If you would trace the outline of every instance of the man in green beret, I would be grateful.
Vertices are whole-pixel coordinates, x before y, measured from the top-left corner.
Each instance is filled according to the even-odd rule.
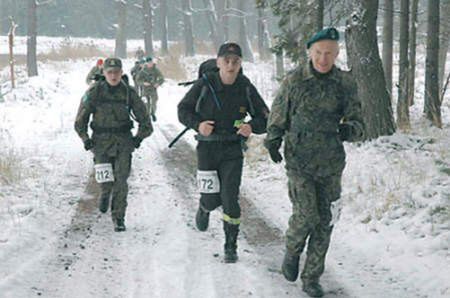
[[[122,76],[122,61],[117,58],[107,58],[104,63],[104,79],[96,81],[85,93],[81,101],[75,121],[75,130],[83,141],[85,150],[90,150],[94,153],[95,177],[101,188],[101,194],[99,200],[99,208],[102,213],[107,213],[111,196],[111,212],[115,232],[126,231],[124,221],[127,204],[128,185],[127,180],[130,174],[132,153],[135,148],[139,148],[143,139],[151,135],[153,129],[145,106],[134,89],[127,84]],[[134,137],[131,132],[133,125],[132,118],[138,123],[138,129]],[[89,121],[92,131],[92,135],[87,134]],[[90,122],[91,114],[93,120]]]
[[[356,87],[349,72],[342,71],[334,65],[339,52],[339,34],[335,28],[327,28],[317,33],[308,41],[309,59],[308,63],[297,67],[284,80],[273,103],[268,122],[267,135],[264,144],[274,162],[279,163],[282,159],[279,149],[284,139],[284,154],[288,179],[289,196],[293,206],[286,237],[286,251],[282,266],[282,272],[287,280],[294,282],[298,277],[300,256],[308,242],[306,259],[301,276],[304,291],[311,297],[321,297],[324,293],[318,280],[324,271],[325,258],[329,246],[332,229],[340,210],[341,177],[345,164],[345,153],[342,141],[357,141],[363,139],[364,127],[361,115],[361,106],[356,94]]]

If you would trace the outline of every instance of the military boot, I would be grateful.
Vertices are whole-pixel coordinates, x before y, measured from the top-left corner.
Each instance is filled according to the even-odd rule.
[[[124,223],[124,219],[113,219],[114,227],[114,231],[117,232],[122,232],[126,230],[125,224]]]
[[[287,250],[286,252],[283,260],[282,267],[282,272],[286,280],[293,282],[297,280],[299,272],[299,261],[300,257],[297,255],[291,255]]]
[[[224,262],[227,263],[234,263],[238,260],[237,249],[237,238],[239,230],[239,225],[233,225],[226,222],[224,222],[225,239],[224,252]]]
[[[324,293],[322,288],[318,281],[303,281],[303,283],[302,290],[306,293],[311,297],[320,297],[324,296]]]
[[[100,212],[105,213],[108,211],[110,198],[110,193],[102,193],[99,198],[99,208]]]
[[[153,112],[151,115],[151,117],[153,122],[156,122],[157,120],[156,116]]]
[[[206,231],[208,227],[209,223],[209,218],[210,212],[205,210],[200,204],[196,214],[195,220],[197,229],[200,231]]]

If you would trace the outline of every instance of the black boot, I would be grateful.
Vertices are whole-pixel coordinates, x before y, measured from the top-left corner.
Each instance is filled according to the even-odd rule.
[[[299,273],[299,261],[300,257],[297,255],[291,255],[287,250],[286,252],[283,260],[282,267],[282,272],[286,280],[293,282],[297,280]]]
[[[110,193],[102,193],[99,198],[99,208],[100,212],[105,213],[108,211],[110,198]]]
[[[237,249],[237,238],[239,230],[239,225],[233,225],[226,222],[224,222],[225,239],[224,252],[224,259],[225,263],[234,263],[238,260]]]
[[[303,285],[302,290],[306,293],[311,297],[322,297],[324,294],[323,290],[321,286],[318,282],[319,281],[303,281]]]
[[[155,114],[151,114],[152,121],[155,122],[157,121],[156,115]]]
[[[200,231],[206,231],[208,227],[209,223],[209,216],[210,212],[209,211],[205,211],[203,207],[200,204],[196,214],[195,220],[197,229]]]
[[[114,227],[114,231],[117,232],[122,232],[126,230],[125,224],[124,223],[124,219],[113,219]]]

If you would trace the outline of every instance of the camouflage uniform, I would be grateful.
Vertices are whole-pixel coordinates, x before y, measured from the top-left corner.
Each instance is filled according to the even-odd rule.
[[[144,104],[138,96],[135,90],[122,81],[116,86],[111,86],[104,80],[100,80],[91,86],[84,95],[80,104],[75,123],[75,129],[78,134],[85,144],[89,140],[88,125],[91,113],[93,117],[90,125],[93,131],[92,135],[94,159],[95,164],[106,163],[112,163],[115,181],[101,184],[102,197],[109,197],[112,192],[111,212],[113,220],[124,219],[127,203],[128,186],[127,181],[130,172],[132,152],[138,145],[134,142],[136,138],[141,140],[149,136],[153,131],[152,125],[150,121]],[[138,130],[134,139],[131,132],[133,123],[130,117],[130,113],[134,114],[136,120],[139,124]]]
[[[142,68],[142,64],[144,64],[140,61],[136,61],[134,66],[131,68],[130,73],[132,77],[134,84],[135,88],[138,90],[138,85],[136,79],[136,78],[138,74]],[[139,96],[140,94],[140,92],[138,91]]]
[[[96,80],[96,76],[99,76],[103,74],[103,68],[96,65],[97,66],[92,67],[92,68],[88,74],[86,78],[86,83],[89,85],[94,81]]]
[[[147,66],[143,66],[136,76],[136,82],[140,89],[141,88],[142,92],[141,96],[147,97],[147,107],[149,112],[154,116],[156,112],[158,97],[156,85],[161,86],[164,82],[164,78],[160,70],[154,65],[150,68]],[[150,86],[145,86],[144,83],[150,83]]]
[[[350,73],[342,71],[333,66],[332,70],[326,74],[320,74],[315,72],[310,62],[306,67],[299,67],[291,73],[284,81],[273,103],[272,110],[268,121],[267,136],[264,145],[269,149],[274,148],[278,149],[283,138],[285,142],[284,152],[288,179],[289,196],[293,206],[293,213],[289,220],[289,225],[286,235],[287,252],[293,256],[299,256],[302,252],[309,236],[306,261],[301,277],[304,282],[313,281],[318,281],[324,270],[324,262],[329,245],[332,228],[330,224],[332,214],[330,210],[331,203],[339,199],[341,190],[341,177],[345,164],[345,153],[339,129],[343,120],[349,128],[349,133],[345,139],[349,141],[356,141],[362,139],[364,129],[361,113],[360,103],[356,97],[356,87],[352,81]]]

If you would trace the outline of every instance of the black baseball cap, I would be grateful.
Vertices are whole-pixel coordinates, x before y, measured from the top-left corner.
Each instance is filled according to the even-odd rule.
[[[217,57],[221,57],[229,55],[236,55],[242,58],[242,52],[241,48],[237,43],[229,42],[221,45],[218,51]]]

